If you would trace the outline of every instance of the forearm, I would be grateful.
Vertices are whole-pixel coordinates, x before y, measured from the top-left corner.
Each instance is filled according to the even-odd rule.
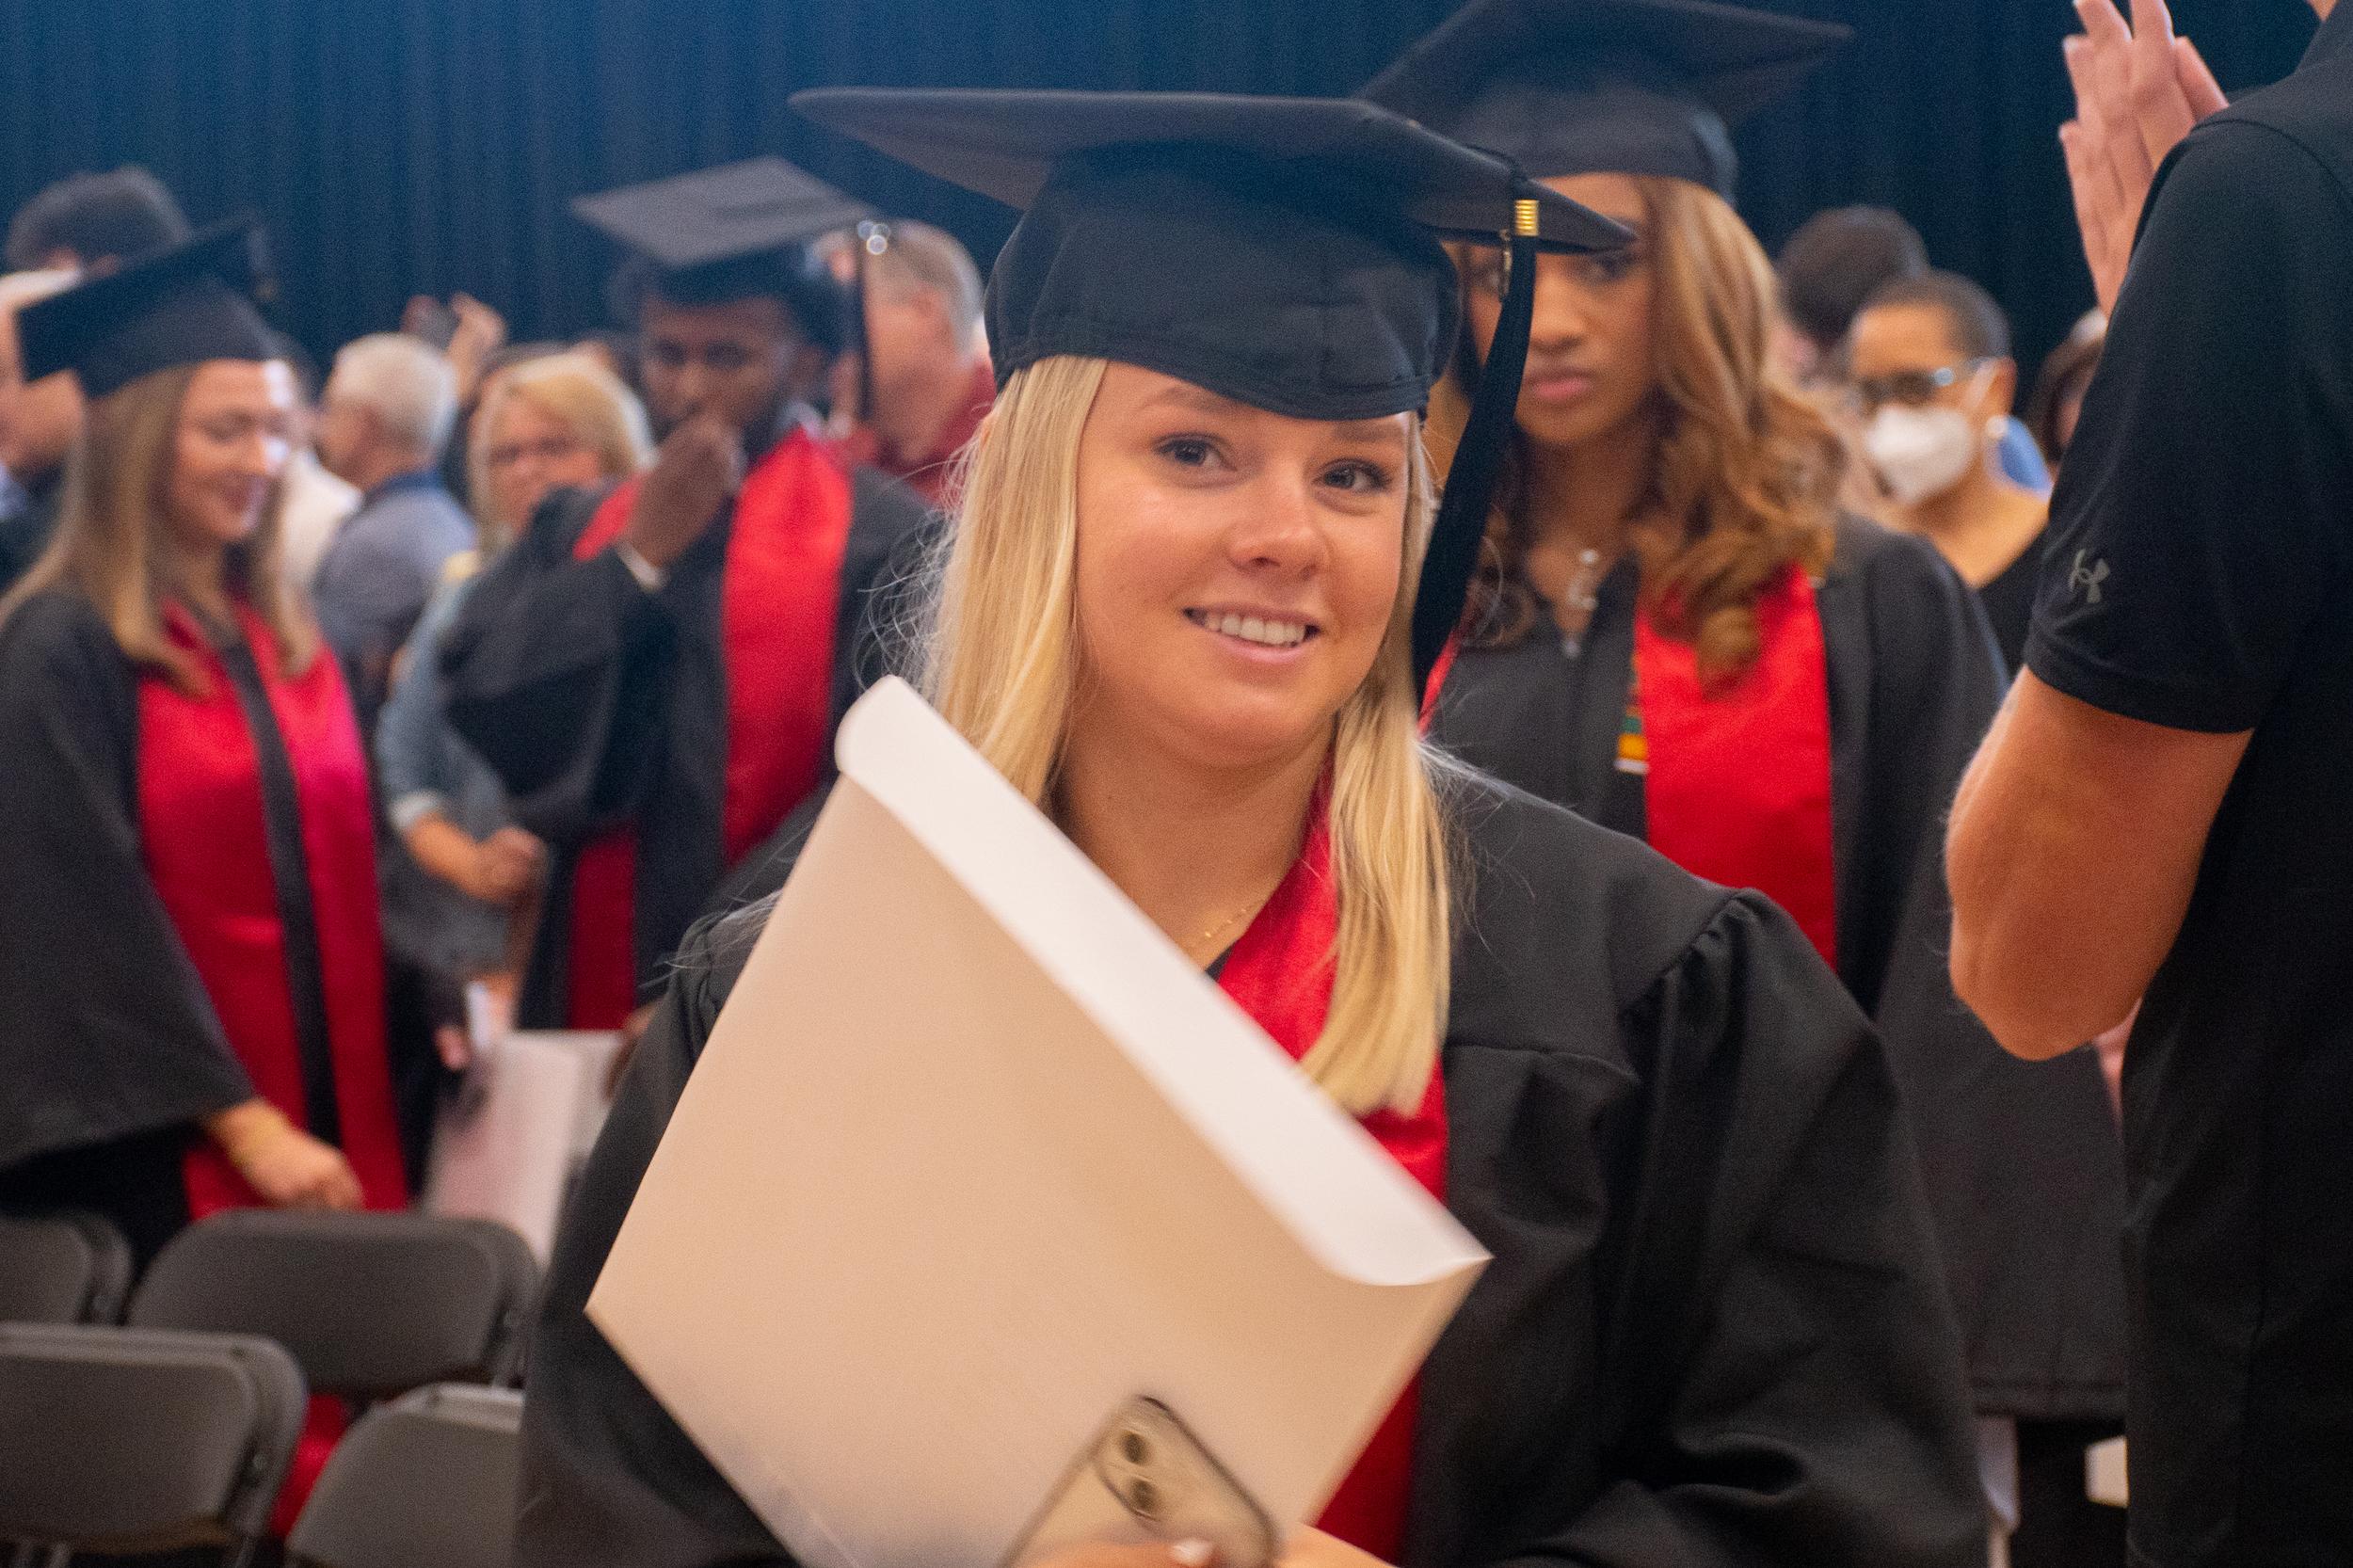
[[[435,813],[424,815],[408,828],[404,840],[407,849],[419,865],[436,879],[462,891],[467,890],[477,852],[476,841],[444,816]]]
[[[2208,828],[2247,739],[2164,729],[2109,714],[2059,694],[2029,675],[2022,679],[1962,781],[1947,837],[1947,870],[1955,909],[1951,961],[1955,990],[2009,1051],[2037,1061],[2073,1048],[2121,1022],[2139,999],[2171,945],[2191,898]]]

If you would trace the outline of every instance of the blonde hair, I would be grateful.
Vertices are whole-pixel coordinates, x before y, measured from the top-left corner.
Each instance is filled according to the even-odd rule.
[[[1718,681],[1738,676],[1760,651],[1754,601],[1792,564],[1817,575],[1829,563],[1846,451],[1829,424],[1773,372],[1768,351],[1777,299],[1774,275],[1764,250],[1732,207],[1711,190],[1671,177],[1632,176],[1646,207],[1655,287],[1651,336],[1662,434],[1639,516],[1658,520],[1636,527],[1630,543],[1641,564],[1643,600],[1664,633],[1696,646],[1702,673]],[[1489,646],[1517,642],[1533,627],[1535,602],[1522,568],[1531,537],[1523,435],[1517,435],[1489,522],[1484,557],[1465,623],[1474,640]],[[1459,430],[1463,398],[1460,365],[1446,388],[1446,422]]]
[[[504,517],[495,505],[488,470],[492,432],[508,405],[520,401],[565,427],[597,456],[600,472],[608,479],[632,475],[649,463],[653,446],[643,405],[616,376],[589,354],[570,350],[524,361],[499,375],[472,422],[468,456],[468,482],[486,552],[505,542],[528,519]]]
[[[47,551],[0,605],[0,621],[26,598],[54,586],[77,589],[96,609],[133,663],[162,672],[181,691],[202,696],[207,684],[199,661],[170,640],[166,632],[164,603],[168,595],[166,496],[182,406],[200,365],[181,365],[150,374],[89,404],[82,435],[69,456],[57,528]],[[223,585],[262,620],[273,636],[280,672],[290,678],[307,671],[319,651],[319,637],[307,606],[281,564],[282,474],[264,501],[260,523],[250,536],[228,547]]]
[[[920,678],[933,703],[1029,800],[1049,810],[1081,662],[1075,600],[1080,440],[1106,365],[1101,360],[1059,356],[1013,376],[964,461],[957,524],[937,570],[936,598]],[[1338,908],[1331,1001],[1324,1028],[1302,1065],[1337,1103],[1354,1113],[1418,1110],[1434,1070],[1449,1001],[1450,952],[1449,841],[1433,780],[1448,765],[1421,744],[1409,650],[1413,594],[1401,591],[1371,673],[1336,716],[1328,819]],[[1417,438],[1409,444],[1404,582],[1415,582],[1433,511],[1429,461]]]

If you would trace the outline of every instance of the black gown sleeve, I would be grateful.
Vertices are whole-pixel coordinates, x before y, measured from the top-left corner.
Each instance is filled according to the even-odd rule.
[[[569,1205],[552,1258],[534,1344],[523,1422],[516,1568],[687,1568],[691,1565],[788,1563],[782,1547],[588,1320],[584,1305],[763,916],[748,912],[698,925],[682,946],[671,984],[624,1076],[611,1112]],[[816,813],[812,802],[772,844],[764,878],[743,888],[747,899],[764,899],[783,886]]]
[[[44,1154],[100,1144],[200,1119],[254,1097],[253,1093],[142,861],[136,812],[136,687],[133,671],[98,615],[78,596],[56,590],[25,600],[0,628],[0,1172]]]
[[[675,628],[661,595],[647,592],[612,551],[576,561],[572,550],[602,497],[592,491],[558,491],[541,504],[523,537],[481,573],[442,643],[440,653],[451,726],[488,761],[506,788],[517,822],[554,843],[572,843],[629,815],[653,783],[662,757]]]
[[[2121,1418],[2124,1366],[2124,1175],[2121,1133],[2092,1047],[2029,1064],[2009,1056],[1953,992],[1949,972],[1951,909],[1942,845],[1952,795],[2007,687],[1981,608],[1929,548],[1904,538],[1874,562],[1868,600],[1874,625],[1873,853],[1884,857],[1879,876],[1891,907],[1872,1012],[1912,1117],[1947,1283],[1960,1316],[1975,1404],[1982,1412],[2044,1419]]]
[[[2008,680],[1990,625],[1975,596],[1929,543],[1854,520],[1842,520],[1838,549],[1856,557],[1842,607],[1824,606],[1825,634],[1838,641],[1833,652],[1833,700],[1853,700],[1865,708],[1840,808],[1838,969],[1861,1006],[1884,1027],[1882,1005],[1889,990],[1922,984],[1948,994],[1941,937],[1929,952],[1913,943],[1919,905],[1941,898],[1943,830],[1960,778],[1999,706]],[[1865,680],[1841,680],[1840,664],[1862,669]]]
[[[1627,1033],[1649,1048],[1647,1106],[1621,1201],[1633,1210],[1609,1277],[1610,1331],[1598,1408],[1615,1475],[1563,1530],[1502,1560],[1633,1568],[1746,1568],[1801,1563],[1816,1568],[1974,1568],[1984,1561],[1985,1539],[1966,1396],[1908,1128],[1884,1055],[1865,1024],[1787,917],[1755,894],[1736,895],[1627,1016]]]

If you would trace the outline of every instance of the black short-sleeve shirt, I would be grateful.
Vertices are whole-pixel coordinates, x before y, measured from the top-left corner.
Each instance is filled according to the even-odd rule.
[[[2254,733],[2212,831],[2189,913],[2146,1001],[2125,1069],[2133,1351],[2130,1422],[2135,1562],[2164,1567],[2353,1561],[2353,3],[2330,18],[2299,72],[2204,122],[2163,169],[2058,491],[2026,664],[2048,685],[2107,711],[2174,728]]]

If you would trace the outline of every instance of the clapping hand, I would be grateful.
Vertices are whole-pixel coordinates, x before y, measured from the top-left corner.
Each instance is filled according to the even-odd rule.
[[[2130,0],[2132,18],[2129,27],[2113,0],[2074,0],[2085,31],[2065,40],[2064,56],[2075,96],[2076,117],[2059,130],[2075,211],[2099,306],[2111,312],[2121,289],[2144,203],[2162,160],[2199,120],[2225,106],[2226,98],[2194,45],[2174,34],[2166,0]]]

